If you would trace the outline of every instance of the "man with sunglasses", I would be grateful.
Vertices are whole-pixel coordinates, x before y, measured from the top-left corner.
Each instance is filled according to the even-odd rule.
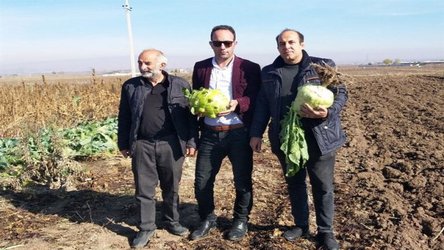
[[[296,226],[285,232],[283,236],[290,241],[305,237],[309,234],[309,218],[306,176],[308,175],[311,183],[317,228],[316,242],[320,248],[330,250],[339,249],[339,246],[333,235],[334,195],[333,179],[336,151],[342,146],[346,139],[340,123],[340,113],[348,98],[347,91],[343,83],[335,86],[329,87],[335,97],[333,105],[327,109],[322,107],[311,107],[307,104],[303,105],[299,114],[307,143],[309,158],[304,168],[300,169],[294,176],[285,176],[291,207],[291,211]],[[333,60],[309,56],[304,49],[304,37],[300,32],[290,29],[285,29],[276,37],[277,47],[280,55],[275,59],[273,63],[263,68],[262,73],[263,82],[257,101],[250,133],[251,137],[250,144],[253,150],[257,152],[261,152],[262,136],[269,124],[268,133],[272,151],[279,160],[285,175],[287,167],[286,158],[283,152],[280,148],[281,144],[279,136],[282,128],[280,122],[288,111],[290,106],[297,94],[298,87],[307,84],[321,84],[320,77],[312,65],[313,63],[335,67]]]
[[[219,113],[217,118],[202,117],[199,119],[201,132],[199,141],[195,177],[195,194],[198,204],[198,212],[201,220],[199,226],[190,236],[191,240],[203,238],[217,225],[216,220],[214,198],[214,184],[216,176],[220,169],[222,161],[227,155],[232,167],[236,196],[234,204],[233,223],[227,234],[227,238],[234,241],[241,240],[247,232],[247,224],[252,206],[252,171],[253,165],[252,150],[249,144],[249,129],[252,117],[253,105],[261,84],[260,68],[258,64],[235,56],[234,51],[237,43],[235,30],[229,25],[220,25],[213,28],[210,35],[210,44],[215,56],[195,63],[192,79],[193,89],[207,88],[212,89],[219,89],[229,97],[230,101],[226,111]]]

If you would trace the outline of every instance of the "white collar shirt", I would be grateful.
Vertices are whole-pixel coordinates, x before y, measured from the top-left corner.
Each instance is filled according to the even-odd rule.
[[[212,63],[213,67],[211,72],[209,86],[210,89],[219,89],[223,93],[231,100],[233,99],[232,90],[232,80],[233,66],[234,56],[233,58],[226,67],[222,68],[218,65],[214,57],[213,56]],[[233,112],[225,116],[213,118],[205,117],[205,123],[210,126],[223,125],[230,125],[242,123],[242,122],[239,118],[236,113]]]

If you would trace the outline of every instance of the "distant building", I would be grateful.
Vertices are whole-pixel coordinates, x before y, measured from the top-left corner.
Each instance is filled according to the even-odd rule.
[[[188,73],[190,72],[186,69],[181,68],[178,68],[170,70],[170,73],[177,74],[177,73],[184,74]]]

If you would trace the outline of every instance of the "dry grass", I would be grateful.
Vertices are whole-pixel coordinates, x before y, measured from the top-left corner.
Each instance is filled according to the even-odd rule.
[[[84,121],[97,120],[117,115],[120,96],[120,90],[122,83],[130,77],[128,76],[103,77],[94,75],[65,75],[50,74],[27,77],[18,76],[6,77],[0,77],[0,137],[20,137],[27,133],[36,131],[43,127],[49,126],[64,127],[70,127]],[[341,67],[341,74],[330,70],[330,76],[340,77],[351,75],[355,77],[364,76],[394,74],[426,74],[435,75],[440,66],[427,65],[422,67]],[[178,74],[189,82],[191,78],[190,74]]]
[[[41,76],[41,77],[1,79],[0,92],[0,137],[20,137],[26,132],[33,132],[43,127],[49,126],[66,127],[72,126],[83,121],[103,119],[117,114],[121,85],[127,78],[113,77],[77,76],[62,77],[50,76]]]

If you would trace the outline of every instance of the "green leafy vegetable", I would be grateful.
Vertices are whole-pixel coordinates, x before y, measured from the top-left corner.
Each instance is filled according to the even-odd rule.
[[[286,167],[287,165],[286,174],[287,177],[294,176],[300,169],[304,167],[309,158],[307,145],[303,128],[299,116],[294,108],[290,108],[289,112],[287,114],[281,122],[282,128],[280,133],[281,145],[280,149],[283,151],[286,157]]]
[[[286,176],[294,176],[300,169],[304,167],[309,158],[308,150],[304,132],[300,118],[299,113],[301,106],[305,103],[309,104],[312,108],[321,107],[328,108],[333,104],[334,98],[334,94],[324,86],[308,84],[298,88],[298,93],[295,99],[292,103],[289,111],[281,122],[282,128],[280,135],[281,145],[280,149],[283,151],[286,157],[286,166],[287,164]]]
[[[298,88],[298,93],[295,100],[292,105],[298,112],[301,106],[305,103],[309,104],[312,107],[323,107],[327,108],[331,106],[334,100],[334,96],[333,92],[323,86],[319,85],[306,84]]]
[[[209,89],[201,88],[198,90],[192,90],[191,93],[188,89],[184,89],[184,93],[189,102],[190,106],[191,113],[195,115],[204,116],[212,118],[216,118],[218,113],[227,110],[229,104],[229,100],[227,96],[217,89]]]
[[[0,141],[0,171],[4,170],[4,169],[10,165],[13,165],[21,163],[22,159],[21,158],[21,153],[19,149],[19,141],[18,139],[10,138],[1,138]]]
[[[68,158],[87,157],[108,153],[117,152],[117,118],[109,118],[103,121],[96,121],[81,123],[77,127],[65,129],[45,128],[37,133],[26,138],[0,138],[0,171],[4,170],[8,167],[23,164],[31,165],[40,163],[46,157],[52,157],[59,154],[55,151],[59,151],[62,153],[58,157]]]

